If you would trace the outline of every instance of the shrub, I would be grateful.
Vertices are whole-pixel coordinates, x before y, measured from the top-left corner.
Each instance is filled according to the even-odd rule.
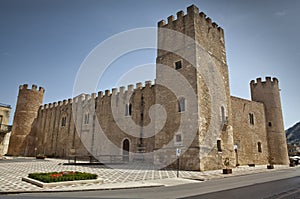
[[[59,172],[41,173],[32,173],[28,175],[28,177],[45,183],[58,182],[66,181],[83,180],[97,179],[98,176],[95,174],[80,172],[69,171],[65,171],[63,172]]]

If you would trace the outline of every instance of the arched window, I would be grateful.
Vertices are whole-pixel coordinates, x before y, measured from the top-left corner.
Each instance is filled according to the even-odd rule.
[[[261,153],[262,151],[261,142],[258,142],[257,144],[258,148],[258,152]]]
[[[123,147],[123,161],[128,162],[129,160],[130,143],[128,139],[125,139],[122,144],[123,145],[122,149]]]
[[[185,98],[181,97],[178,102],[178,111],[180,112],[184,112],[185,110]]]

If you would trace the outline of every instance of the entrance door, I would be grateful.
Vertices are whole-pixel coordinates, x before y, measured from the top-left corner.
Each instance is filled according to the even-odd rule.
[[[128,162],[129,160],[129,154],[130,144],[128,139],[125,139],[123,142],[123,160],[124,162]]]

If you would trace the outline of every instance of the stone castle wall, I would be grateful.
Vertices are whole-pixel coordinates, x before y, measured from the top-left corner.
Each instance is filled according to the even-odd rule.
[[[27,84],[19,86],[19,93],[15,112],[14,117],[14,122],[11,135],[10,141],[10,145],[8,150],[8,154],[13,155],[29,155],[33,149],[33,143],[35,139],[35,135],[33,131],[36,127],[35,119],[37,118],[37,113],[39,108],[42,104],[43,100],[44,90],[41,86],[38,90],[37,85],[32,85],[32,89],[29,89]]]
[[[238,156],[236,163],[241,165],[254,164],[267,164],[269,151],[268,150],[268,144],[266,128],[265,123],[266,120],[265,115],[264,104],[247,100],[235,97],[231,97],[231,102],[233,110],[233,127],[234,143],[237,147],[236,155]],[[253,115],[254,120],[253,125],[250,121],[250,114],[254,114]]]
[[[86,95],[83,94],[75,98],[45,105],[40,108],[37,119],[37,147],[38,153],[42,153],[53,156],[62,157],[67,157],[73,148],[77,155],[88,156],[91,152],[94,155],[123,155],[122,146],[124,139],[128,139],[130,143],[130,152],[136,152],[137,148],[140,143],[139,135],[133,136],[140,133],[134,128],[131,133],[130,129],[120,129],[117,122],[123,121],[125,124],[129,121],[142,126],[147,126],[150,122],[149,111],[149,107],[154,104],[154,86],[148,80],[143,88],[142,83],[137,83],[135,90],[132,84],[125,91],[125,87],[121,87],[118,93],[117,89],[113,89],[111,93],[107,90],[98,94]],[[153,151],[154,145],[154,137],[150,135],[143,135],[146,137],[143,141],[146,152]],[[131,115],[125,115],[126,104],[131,104]],[[112,109],[119,111],[113,114]],[[89,118],[87,123],[86,117]]]
[[[263,82],[261,78],[257,78],[255,82],[254,80],[250,82],[251,92],[251,97],[253,101],[262,102],[265,106],[265,110],[266,120],[265,125],[267,129],[267,133],[269,148],[270,155],[273,159],[273,162],[277,164],[289,164],[289,161],[287,148],[286,137],[284,128],[280,96],[279,83],[277,78],[266,77],[266,80]]]
[[[197,121],[197,132],[193,139],[192,145],[182,145],[190,149],[182,156],[184,164],[183,167],[188,169],[195,170],[199,169],[203,170],[221,168],[224,157],[228,157],[234,161],[234,156],[232,147],[233,143],[233,138],[231,112],[231,106],[228,71],[226,60],[224,37],[223,29],[210,19],[195,6],[191,6],[187,8],[187,13],[185,16],[183,11],[178,11],[176,21],[173,16],[169,16],[167,24],[163,20],[158,23],[158,51],[156,71],[157,76],[156,83],[166,82],[166,78],[170,78],[169,81],[176,85],[179,91],[185,89],[180,87],[182,83],[174,80],[176,75],[171,75],[167,77],[165,68],[162,66],[167,66],[175,70],[186,79],[196,95],[196,105],[189,101],[190,97],[182,92],[177,92],[187,99],[187,106],[195,111],[191,113],[184,113],[171,117],[169,125],[167,123],[161,135],[158,134],[155,138],[156,149],[159,145],[168,143],[168,139],[165,139],[166,134],[175,133],[182,130],[173,129],[179,125],[178,118],[186,116],[183,114],[193,114]],[[162,87],[158,87],[157,96],[158,104],[163,104],[167,109],[168,114],[174,112],[174,108],[167,105],[166,99],[173,99],[171,93],[166,89]],[[227,128],[222,129],[221,112],[221,107],[224,108]],[[217,140],[221,141],[223,150],[221,154],[217,150]],[[171,146],[171,149],[162,151],[163,155],[167,154],[171,155],[172,151],[175,146]],[[182,61],[182,68],[176,70],[176,62]],[[207,73],[217,76],[218,82],[211,82],[214,80]],[[219,83],[222,87],[211,87]],[[206,151],[204,156],[201,151]],[[216,106],[215,102],[220,102]],[[182,33],[183,35],[176,33],[177,32]],[[187,129],[188,132],[193,129]],[[166,160],[166,157],[160,159]],[[212,141],[207,137],[211,137]]]

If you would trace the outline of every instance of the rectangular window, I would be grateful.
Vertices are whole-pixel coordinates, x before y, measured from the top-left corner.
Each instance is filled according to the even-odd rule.
[[[253,113],[249,113],[249,118],[251,126],[252,125],[254,125],[254,114]]]
[[[125,116],[131,116],[132,112],[132,104],[130,103],[131,104],[126,104],[125,107]]]
[[[222,140],[217,140],[217,148],[218,152],[222,152],[221,141]]]
[[[177,134],[176,137],[176,142],[181,142],[182,140],[181,134]]]
[[[66,117],[62,117],[61,125],[62,127],[66,126]]]
[[[179,132],[175,135],[174,140],[175,146],[182,146],[183,136],[182,138],[182,134],[183,133]]]
[[[177,61],[176,63],[175,61],[175,69],[177,70],[182,68],[182,62],[181,61]]]
[[[185,110],[185,97],[184,99],[183,97],[179,99],[178,104],[178,112],[184,112]]]

